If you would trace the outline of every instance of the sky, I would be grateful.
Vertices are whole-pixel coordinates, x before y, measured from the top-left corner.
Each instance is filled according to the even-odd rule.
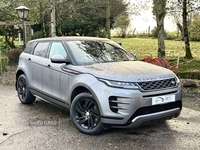
[[[136,28],[136,33],[140,33],[148,31],[148,27],[150,26],[150,30],[152,30],[155,26],[156,28],[156,22],[153,18],[153,16],[151,12],[145,12],[147,13],[142,13],[141,16],[132,16],[131,19],[131,28],[134,29]],[[165,17],[164,23],[164,27],[166,31],[171,32],[176,31],[176,27],[171,18],[167,17]]]
[[[149,6],[149,10],[142,10],[144,11],[140,12],[140,15],[138,16],[133,16],[135,15],[130,16],[131,20],[131,28],[132,30],[136,28],[136,29],[135,33],[139,33],[146,32],[148,31],[148,27],[150,26],[150,30],[151,30],[156,26],[156,22],[153,18],[152,9],[152,1],[149,1],[148,8]],[[171,18],[168,16],[166,16],[164,22],[164,26],[165,30],[169,32],[176,31],[176,26],[173,22]],[[143,1],[141,0],[136,0],[139,1]]]

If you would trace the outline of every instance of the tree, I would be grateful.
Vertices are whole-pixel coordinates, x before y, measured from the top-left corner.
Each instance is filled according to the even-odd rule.
[[[111,5],[110,0],[106,0],[106,25],[105,23],[107,35],[108,39],[111,39],[110,27],[110,23],[111,15],[110,13],[111,9]]]
[[[78,35],[98,36],[102,36],[102,34],[106,34],[109,39],[110,37],[110,29],[112,28],[116,18],[118,14],[126,12],[126,4],[123,3],[123,0],[104,0],[100,1],[86,0],[82,0],[80,1],[71,1],[65,8],[67,7],[68,9],[63,10],[63,8],[59,18],[62,20],[61,25],[61,29],[64,34],[69,35],[73,35],[80,34]],[[63,5],[65,5],[64,2]]]
[[[97,36],[99,33],[103,28],[103,26],[105,30],[105,22],[104,18],[100,15],[96,15],[99,14],[102,10],[96,6],[96,7],[88,1],[80,1],[82,2],[77,1],[73,1],[68,5],[68,9],[61,12],[59,17],[60,19],[61,30],[64,35],[78,35]]]
[[[199,29],[200,21],[200,15],[198,14],[196,14],[193,18],[189,27],[190,37],[191,40],[196,41],[200,41],[200,27]]]
[[[180,25],[179,21],[177,24],[181,31],[182,31],[183,39],[185,43],[185,58],[188,59],[193,59],[191,51],[190,46],[189,36],[188,27],[190,23],[190,18],[193,18],[189,16],[191,15],[190,14],[195,12],[196,11],[200,9],[200,3],[196,0],[168,0],[168,7],[170,14],[174,14],[181,13],[182,17],[182,24]]]
[[[9,10],[14,10],[15,8],[13,7],[13,3],[9,3],[9,2],[3,0],[3,1],[0,2],[0,23],[1,21],[0,26],[0,34],[4,36],[5,38],[6,43],[8,44],[10,48],[15,48],[14,39],[15,41],[15,36],[17,32],[14,28],[15,22],[12,20],[16,20],[17,15],[12,11]]]
[[[188,29],[188,17],[187,0],[183,0],[182,3],[182,16],[183,20],[182,18],[183,22],[183,34],[184,38],[185,46],[186,51],[185,58],[189,59],[193,58],[192,55],[190,48],[189,36]]]
[[[118,15],[113,26],[115,28],[118,30],[119,30],[119,35],[124,38],[126,37],[126,35],[127,29],[130,23],[129,15],[127,14],[122,14]]]
[[[112,28],[116,18],[118,14],[126,12],[127,6],[123,0],[105,0],[100,1],[88,0],[54,0],[55,4],[55,8],[56,14],[55,18],[57,23],[55,23],[57,35],[64,35],[62,34],[71,35],[77,35],[100,36],[107,31],[107,37],[109,38],[110,31],[107,27]],[[0,5],[0,34],[5,36],[5,38],[10,47],[15,47],[14,40],[17,35],[18,31],[20,31],[21,22],[16,13],[15,8],[21,5],[24,5],[31,9],[28,18],[27,23],[31,25],[38,37],[48,37],[50,32],[51,16],[50,17],[51,11],[51,5],[50,0],[26,0],[28,1],[21,0],[15,1],[17,0],[1,0]],[[19,29],[14,29],[14,25],[19,25]],[[106,5],[108,1],[110,5]],[[110,15],[108,14],[110,9]]]
[[[153,0],[153,14],[155,15],[157,24],[158,36],[158,57],[165,58],[165,48],[164,37],[165,33],[164,26],[164,20],[166,13],[166,0]]]
[[[1,35],[3,35],[4,36],[7,43],[11,48],[15,48],[16,47],[14,42],[15,40],[15,36],[16,38],[19,31],[20,33],[22,28],[21,26],[22,22],[21,21],[18,17],[17,13],[15,9],[16,8],[21,5],[24,5],[31,9],[26,23],[31,24],[34,29],[34,25],[36,24],[37,28],[39,27],[38,31],[43,31],[43,38],[46,34],[45,27],[44,27],[46,24],[45,20],[49,18],[48,17],[47,15],[49,14],[48,9],[49,11],[49,3],[48,5],[49,0],[43,0],[42,2],[39,0],[30,0],[26,1],[22,0],[1,0],[0,5],[0,29]]]

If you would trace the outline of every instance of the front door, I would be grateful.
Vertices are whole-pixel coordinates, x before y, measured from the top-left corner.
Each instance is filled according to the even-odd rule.
[[[66,102],[66,93],[68,82],[68,75],[64,73],[62,69],[61,68],[62,65],[66,65],[64,64],[60,64],[52,63],[50,60],[50,58],[54,55],[61,55],[65,58],[67,58],[67,54],[65,49],[61,42],[59,42],[55,41],[57,42],[52,42],[49,52],[48,59],[45,60],[45,64],[46,64],[45,70],[44,70],[46,75],[43,81],[43,89],[46,94],[47,92],[52,99],[52,101],[53,101],[57,103],[64,103],[65,100]],[[64,75],[63,77],[63,73]]]

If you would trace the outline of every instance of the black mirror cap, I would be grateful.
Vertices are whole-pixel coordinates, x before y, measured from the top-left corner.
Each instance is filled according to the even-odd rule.
[[[63,63],[70,64],[70,63],[69,59],[65,58],[61,55],[53,55],[50,59],[52,63]]]

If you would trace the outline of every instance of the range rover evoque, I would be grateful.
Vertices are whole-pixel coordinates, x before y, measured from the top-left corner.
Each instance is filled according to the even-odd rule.
[[[111,40],[102,38],[90,37],[53,37],[33,40],[28,42],[24,51],[20,56],[18,66],[16,73],[16,88],[18,95],[20,101],[25,104],[29,104],[34,102],[36,97],[66,109],[70,110],[70,116],[73,123],[80,132],[87,134],[99,134],[104,130],[112,127],[131,128],[149,124],[173,118],[179,116],[182,108],[182,90],[178,77],[171,71],[162,67],[136,60],[135,55],[127,51],[118,44]]]

